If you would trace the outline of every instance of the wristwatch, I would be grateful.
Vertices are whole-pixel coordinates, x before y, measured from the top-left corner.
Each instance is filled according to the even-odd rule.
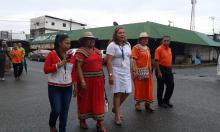
[[[112,76],[114,75],[111,73],[109,73],[110,78]]]

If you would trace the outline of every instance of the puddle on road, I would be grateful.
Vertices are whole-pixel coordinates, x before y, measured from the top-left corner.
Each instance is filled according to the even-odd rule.
[[[200,75],[197,77],[207,77],[204,75]]]

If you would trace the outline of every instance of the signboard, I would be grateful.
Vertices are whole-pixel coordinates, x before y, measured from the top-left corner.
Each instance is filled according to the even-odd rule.
[[[220,42],[220,34],[215,34],[214,36],[214,40]]]
[[[35,39],[34,38],[33,42],[36,41],[44,41],[49,40],[54,41],[56,36],[56,34],[53,34],[53,35],[39,36]]]
[[[35,44],[30,46],[31,49],[54,49],[54,44],[52,43],[50,44]]]

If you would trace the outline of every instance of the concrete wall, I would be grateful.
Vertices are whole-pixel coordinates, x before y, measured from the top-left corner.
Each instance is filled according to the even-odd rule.
[[[71,30],[84,29],[82,28],[84,27],[79,24],[73,23],[71,24],[70,22],[56,19],[46,17],[46,22],[45,27],[48,29],[60,30],[69,31],[70,29],[70,24],[71,26]],[[52,25],[53,22],[55,25]],[[65,23],[66,27],[64,25]]]
[[[190,45],[186,45],[185,48],[185,55],[191,55],[192,57],[193,62],[196,56],[197,53],[200,57],[202,61],[214,61],[212,60],[217,59],[217,50],[216,52],[215,48],[211,47],[203,46]]]
[[[83,29],[85,27],[81,26],[81,24],[74,23],[70,24],[71,23],[70,22],[62,20],[52,18],[43,16],[41,17],[39,17],[31,19],[31,25],[30,25],[31,27],[30,28],[31,30],[43,28],[54,30],[58,30],[69,31],[70,29],[70,25],[71,25],[71,30]],[[54,25],[51,24],[54,23]],[[66,26],[63,25],[65,24]]]
[[[40,17],[39,17],[31,19],[30,28],[30,30],[38,29],[43,28],[45,28],[45,23],[46,21],[44,16]]]

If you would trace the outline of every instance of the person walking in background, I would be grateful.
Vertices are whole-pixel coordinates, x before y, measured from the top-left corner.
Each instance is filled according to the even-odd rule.
[[[75,61],[73,56],[67,56],[66,52],[70,47],[70,40],[68,36],[63,34],[60,34],[56,35],[54,46],[54,50],[49,53],[45,61],[44,66],[44,72],[49,75],[48,78],[48,95],[51,108],[49,119],[50,132],[57,132],[56,126],[56,122],[59,116],[59,132],[66,132],[66,127],[68,115],[69,108],[72,96],[72,84],[74,84],[74,89],[76,86],[76,76],[74,66],[75,68],[74,63]]]
[[[18,50],[19,50],[23,53],[22,60],[22,64],[21,62],[22,66],[21,73],[22,75],[23,69],[23,68],[26,62],[25,57],[26,53],[24,48],[23,48],[21,43],[18,43]]]
[[[122,122],[121,121],[121,115],[120,108],[122,104],[126,99],[128,96],[132,91],[131,72],[131,47],[128,41],[127,41],[124,28],[120,27],[117,27],[114,31],[113,35],[113,39],[111,43],[108,45],[107,50],[107,66],[109,77],[109,81],[110,87],[111,87],[114,94],[113,101],[113,105],[112,112],[115,113],[115,123],[120,126]]]
[[[6,58],[6,54],[10,59],[8,52],[8,48],[6,42],[7,41],[2,41],[0,44],[0,81],[4,81],[5,80],[4,76],[5,70]]]
[[[78,111],[80,123],[80,127],[84,129],[88,129],[87,122],[86,124],[86,119],[91,118],[95,119],[97,122],[96,126],[98,131],[102,132],[106,132],[106,128],[104,126],[104,76],[102,64],[102,59],[101,54],[99,50],[95,48],[95,36],[90,32],[85,32],[81,38],[80,39],[80,43],[82,47],[77,50],[75,54],[76,65],[78,85],[77,90],[77,99]]]
[[[134,98],[136,102],[135,107],[135,109],[138,111],[142,111],[140,102],[145,102],[145,109],[150,111],[153,112],[154,110],[151,105],[151,104],[153,101],[153,80],[151,64],[151,57],[150,50],[148,47],[149,43],[148,42],[148,35],[146,32],[142,32],[139,36],[138,43],[132,48],[133,66],[134,87]]]
[[[162,44],[156,49],[155,54],[156,68],[157,86],[157,93],[158,105],[161,107],[170,108],[174,107],[173,106],[170,102],[171,97],[173,93],[174,87],[174,79],[172,69],[172,52],[170,46],[169,48],[170,42],[170,37],[168,36],[163,36],[162,40]],[[164,89],[164,85],[165,83],[166,87],[165,95],[163,97]]]
[[[14,72],[14,76],[16,80],[20,78],[22,71],[23,67],[22,63],[23,53],[22,51],[18,49],[18,44],[15,44],[15,45],[10,53],[10,57],[13,65]]]

